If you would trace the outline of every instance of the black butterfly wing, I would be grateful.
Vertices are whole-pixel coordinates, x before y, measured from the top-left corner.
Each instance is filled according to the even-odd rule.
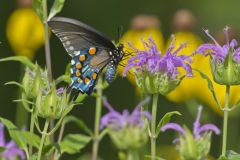
[[[116,49],[115,45],[107,38],[104,35],[93,28],[79,21],[72,19],[60,17],[56,17],[51,19],[48,23],[52,30],[56,35],[62,42],[64,47],[69,54],[72,58],[71,73],[72,84],[71,84],[70,88],[77,88],[80,92],[85,93],[91,94],[95,85],[99,75],[104,67],[109,63],[111,58],[109,55],[109,51],[112,51]]]
[[[55,17],[48,21],[48,24],[56,35],[62,42],[64,47],[71,57],[75,56],[76,54],[80,49],[93,47],[100,47],[107,50],[115,50],[116,48],[114,44],[105,36],[103,34],[96,30],[92,27],[85,24],[79,21],[73,19],[61,17]]]

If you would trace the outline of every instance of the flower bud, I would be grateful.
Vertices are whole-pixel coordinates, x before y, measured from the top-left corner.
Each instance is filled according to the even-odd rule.
[[[133,126],[135,127],[129,126],[131,127],[127,127],[120,130],[112,130],[111,128],[109,134],[112,141],[116,147],[120,150],[138,149],[142,147],[146,144],[148,140],[147,127],[137,126]]]
[[[59,94],[56,89],[54,85],[53,85],[52,89],[47,93],[47,91],[43,90],[40,92],[39,93],[36,100],[36,105],[37,111],[39,116],[43,118],[57,119],[60,118],[65,108],[67,107],[68,103],[68,97],[65,90],[64,91],[64,92]]]
[[[151,74],[145,73],[140,76],[137,76],[137,84],[143,91],[144,92],[150,94],[154,94],[159,93],[163,95],[165,95],[167,94],[177,87],[180,83],[182,79],[173,79],[169,77],[166,73],[164,73],[158,72],[160,73]]]
[[[46,71],[42,71],[39,66],[36,66],[36,69],[34,71],[29,69],[30,68],[26,68],[25,74],[24,74],[22,82],[23,88],[25,89],[25,93],[27,97],[32,99],[36,98],[41,89],[45,88],[45,89],[49,87],[47,73]]]
[[[212,60],[211,67],[212,72],[213,76],[215,82],[222,85],[239,85],[240,83],[240,65],[239,63],[234,61],[233,58],[232,50],[230,48],[229,53],[226,58],[225,58],[223,62],[220,62],[216,60]]]
[[[199,160],[206,160],[209,152],[210,150],[211,140],[211,136],[212,132],[205,132],[201,137],[197,138],[195,138],[189,130],[190,129],[185,128],[186,134],[185,136],[180,136],[179,143],[177,146],[177,148],[179,151],[181,159],[192,160],[190,159]]]

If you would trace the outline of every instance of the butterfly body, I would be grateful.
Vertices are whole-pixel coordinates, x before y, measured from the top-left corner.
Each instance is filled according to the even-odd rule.
[[[60,17],[56,17],[51,19],[48,23],[52,30],[61,41],[64,47],[68,53],[72,58],[71,63],[71,76],[72,82],[70,88],[74,88],[78,90],[83,93],[91,94],[98,78],[104,68],[107,67],[106,74],[105,78],[109,84],[115,79],[117,67],[119,63],[122,59],[124,55],[123,49],[123,45],[116,46],[107,38],[103,34],[91,27],[79,21],[73,19]]]

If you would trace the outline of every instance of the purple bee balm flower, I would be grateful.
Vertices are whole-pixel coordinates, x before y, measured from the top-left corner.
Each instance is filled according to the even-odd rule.
[[[23,151],[17,147],[18,146],[14,143],[15,142],[11,140],[11,141],[7,143],[5,141],[4,130],[4,126],[1,122],[0,125],[0,147],[6,148],[5,149],[4,151],[0,153],[0,157],[2,157],[6,159],[7,160],[12,160],[16,157],[18,156],[22,159],[26,158],[25,157],[25,155]]]
[[[200,124],[200,119],[202,111],[202,107],[201,105],[198,109],[198,113],[195,121],[193,125],[193,134],[194,138],[198,139],[199,137],[200,139],[201,135],[208,131],[214,132],[216,135],[220,134],[220,130],[213,124],[204,124],[202,127]],[[178,124],[174,123],[169,123],[165,125],[161,128],[162,133],[163,132],[164,132],[169,129],[172,129],[178,132],[183,136],[185,136],[186,132],[184,128]]]
[[[110,111],[102,117],[101,120],[100,128],[102,129],[107,126],[114,130],[118,130],[131,126],[129,127],[140,126],[140,127],[144,126],[144,118],[148,119],[149,120],[151,119],[151,115],[149,112],[141,110],[141,106],[149,102],[149,98],[148,98],[141,102],[135,107],[134,111],[130,114],[128,110],[125,110],[121,113],[117,112],[108,102],[105,96],[103,99],[103,103],[105,107]]]
[[[204,30],[207,35],[214,43],[215,44],[209,44],[209,43],[201,45],[196,51],[196,52],[204,54],[205,56],[210,55],[211,55],[213,61],[222,62],[224,61],[227,56],[230,50],[231,51],[232,51],[233,60],[238,63],[240,63],[240,47],[236,48],[238,44],[238,43],[235,39],[229,40],[229,36],[228,33],[229,27],[225,27],[224,31],[225,33],[226,40],[226,44],[225,44],[222,46],[215,40],[209,32],[209,30]]]
[[[176,79],[179,74],[178,68],[181,67],[186,71],[186,75],[190,77],[191,75],[192,77],[192,70],[191,65],[187,64],[192,62],[191,58],[188,56],[182,55],[178,56],[177,53],[181,50],[186,47],[186,44],[179,45],[181,46],[175,50],[173,49],[175,48],[174,44],[175,38],[174,40],[174,36],[170,46],[167,51],[165,55],[162,55],[160,51],[158,50],[156,45],[153,39],[149,38],[148,42],[144,41],[143,42],[144,46],[144,50],[139,50],[130,44],[129,44],[135,51],[137,53],[136,56],[132,57],[128,60],[128,63],[125,68],[122,76],[126,76],[127,71],[131,69],[135,69],[140,72],[145,71],[146,71],[153,74],[159,72],[163,73],[167,73],[167,75],[173,79]]]

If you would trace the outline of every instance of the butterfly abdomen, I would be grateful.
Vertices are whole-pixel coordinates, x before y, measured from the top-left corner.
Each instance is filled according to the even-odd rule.
[[[112,83],[114,80],[116,76],[116,65],[110,63],[107,67],[107,70],[105,76],[107,77],[105,77],[107,82],[110,83]]]

